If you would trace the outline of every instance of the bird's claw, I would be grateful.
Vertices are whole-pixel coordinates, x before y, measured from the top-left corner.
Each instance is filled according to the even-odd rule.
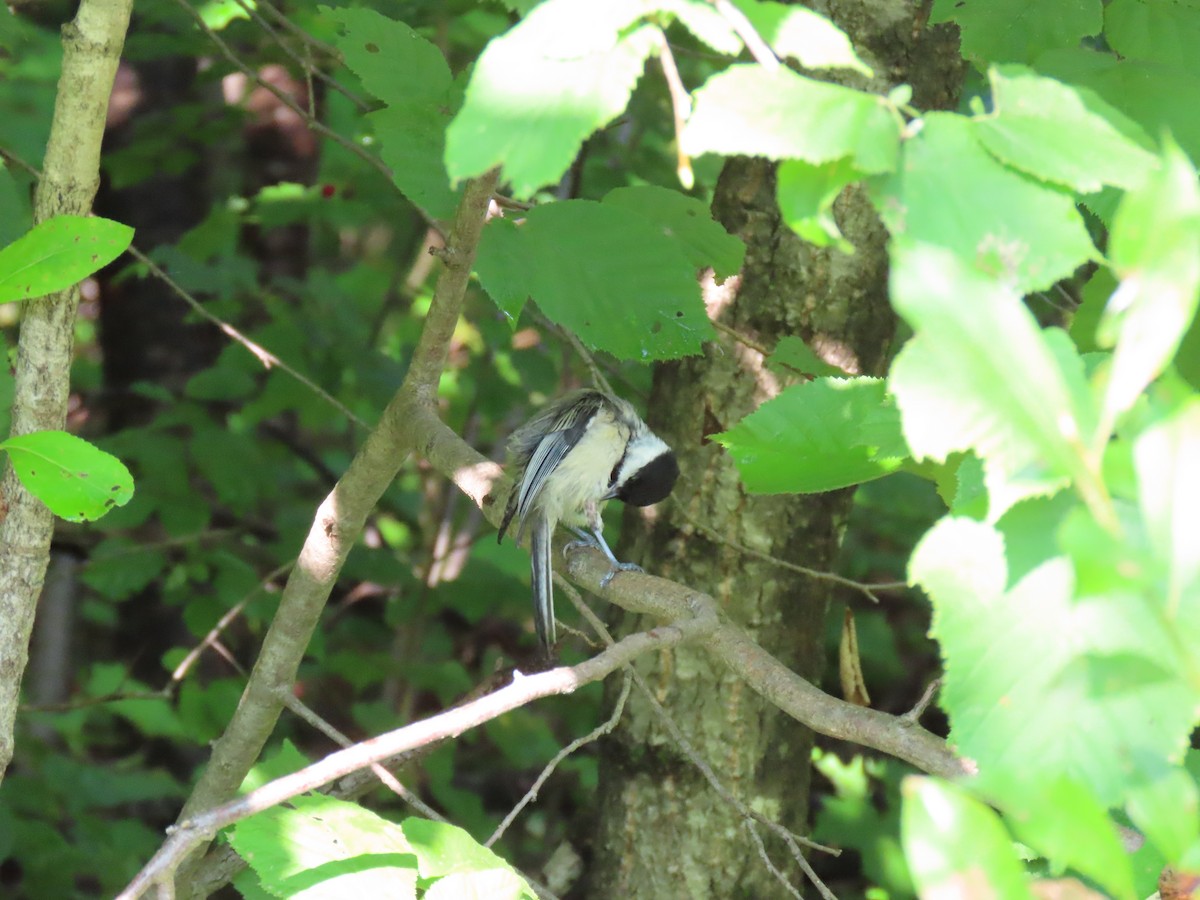
[[[598,548],[598,544],[594,540],[588,539],[581,539],[568,542],[563,545],[563,553],[565,557],[576,550],[585,549]]]
[[[616,563],[613,567],[606,575],[602,577],[600,584],[601,588],[606,588],[619,572],[643,572],[644,570],[637,564],[625,562],[627,563]]]

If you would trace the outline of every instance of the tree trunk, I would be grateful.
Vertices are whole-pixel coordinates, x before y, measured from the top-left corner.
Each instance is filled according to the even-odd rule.
[[[714,217],[748,246],[741,276],[705,290],[710,317],[725,327],[703,357],[662,365],[655,375],[649,422],[678,451],[683,474],[672,501],[661,505],[653,521],[628,511],[624,535],[637,549],[622,558],[653,560],[651,571],[712,594],[729,617],[748,629],[764,647],[801,675],[818,682],[824,667],[824,633],[831,586],[739,550],[739,546],[818,570],[833,570],[853,491],[811,496],[747,496],[728,455],[711,440],[786,386],[786,376],[765,366],[763,354],[786,335],[799,335],[827,360],[853,373],[883,375],[895,323],[887,298],[885,233],[860,186],[846,191],[835,208],[841,229],[857,250],[852,257],[806,245],[782,222],[775,200],[775,164],[755,159],[733,159],[722,171],[713,202]],[[635,689],[618,730],[602,746],[598,817],[588,897],[642,898],[782,896],[785,891],[764,865],[740,817],[713,789],[664,728],[650,703]],[[685,646],[636,666],[690,743],[732,793],[750,807],[798,833],[807,830],[812,733],[768,704],[696,647]],[[881,10],[855,3],[823,8],[848,31],[882,77],[872,88],[883,91],[907,77],[925,108],[946,106],[956,97],[962,69],[952,39],[914,24],[911,7],[896,2]],[[771,859],[795,887],[805,890],[804,877],[781,844],[760,828]],[[654,624],[621,613],[620,634]]]
[[[74,20],[63,27],[64,57],[43,172],[35,197],[35,221],[39,223],[60,214],[87,215],[99,184],[99,158],[108,102],[130,15],[133,0],[83,0]],[[53,517],[46,507],[24,489],[7,463],[0,489],[0,656],[0,780],[14,753],[13,730],[20,685],[26,664],[35,608],[48,564]],[[24,311],[18,347],[11,430],[13,435],[63,427],[66,418],[78,285],[29,303]]]

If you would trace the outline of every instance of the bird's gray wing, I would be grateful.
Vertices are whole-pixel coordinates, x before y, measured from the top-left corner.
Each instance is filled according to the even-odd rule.
[[[571,395],[530,423],[529,429],[535,433],[540,432],[544,435],[533,448],[515,491],[515,512],[519,521],[518,540],[523,532],[527,519],[534,507],[547,479],[583,436],[589,423],[604,403],[604,395],[591,391],[575,395]]]

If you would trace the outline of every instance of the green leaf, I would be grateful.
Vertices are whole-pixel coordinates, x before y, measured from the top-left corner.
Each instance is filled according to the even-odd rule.
[[[829,376],[843,378],[847,376],[848,372],[821,359],[815,353],[802,339],[793,335],[789,335],[780,339],[768,360],[768,365],[773,368],[789,370],[791,374],[804,374],[814,376]]]
[[[806,68],[848,68],[870,77],[873,71],[857,56],[847,35],[827,18],[802,6],[787,5],[769,0],[734,0],[734,4],[779,57],[794,59]]]
[[[917,332],[893,363],[889,384],[901,410],[905,438],[915,457],[944,461],[952,452],[972,450],[983,460],[990,499],[989,516],[994,519],[1021,496],[1052,491],[1067,477],[1084,470],[1082,435],[1090,434],[1095,415],[1072,387],[1082,373],[1068,373],[1019,296],[964,265],[956,256],[940,248],[896,242],[892,257],[891,290],[894,307]]]
[[[0,444],[0,450],[8,451],[14,469],[24,486],[58,516],[69,521],[78,522],[98,519],[114,507],[124,506],[133,495],[134,488],[131,474],[121,461],[78,437],[62,431],[41,431],[9,438]]]
[[[1098,267],[1081,292],[1081,302],[1072,315],[1069,330],[1070,336],[1081,354],[1096,351],[1100,348],[1096,340],[1096,332],[1104,312],[1108,299],[1115,290],[1118,284],[1109,267]]]
[[[543,185],[557,181],[572,163],[584,139],[623,111],[651,53],[658,47],[663,35],[655,26],[630,27],[650,9],[635,0],[616,0],[601,4],[586,0],[544,0],[510,31],[490,42],[475,65],[462,107],[446,131],[445,165],[453,181],[478,175],[498,165],[517,198],[527,198]]]
[[[1096,334],[1101,346],[1115,345],[1103,403],[1106,423],[1128,410],[1147,385],[1164,370],[1196,314],[1200,284],[1200,190],[1195,169],[1179,148],[1170,140],[1165,150],[1163,168],[1152,177],[1143,189],[1129,193],[1117,211],[1110,237],[1109,248],[1113,267],[1122,282],[1110,300]]]
[[[1076,90],[1056,80],[1042,77],[1023,67],[1007,66],[990,69],[993,112],[972,121],[981,143],[1001,161],[1042,180],[1056,182],[1083,193],[1099,191],[1106,184],[1129,188],[1139,185],[1157,164],[1155,157],[1119,131],[1111,122],[1092,110]]]
[[[673,16],[697,39],[716,52],[726,56],[736,56],[744,49],[744,43],[727,18],[712,5],[704,0],[651,0],[646,5],[648,11],[655,8],[663,14]]]
[[[481,845],[465,830],[454,825],[413,817],[404,820],[401,827],[411,849],[417,856],[419,871],[422,879],[477,873],[485,876],[485,882],[504,887],[504,892],[500,894],[481,893],[477,896],[527,898],[535,900],[536,896],[527,883],[517,875],[507,863],[489,849]],[[500,879],[500,873],[507,873],[512,877]],[[474,895],[452,894],[446,893],[445,897]],[[454,884],[465,883],[457,880]]]
[[[998,163],[979,142],[972,122],[951,113],[932,113],[925,117],[920,133],[904,143],[901,167],[892,175],[872,182],[872,197],[891,234],[951,249],[962,260],[1026,293],[1047,288],[1072,273],[1080,264],[1099,258],[1071,196],[1031,180]]]
[[[465,900],[470,897],[484,900],[536,900],[537,895],[515,871],[509,868],[503,868],[448,875],[434,883],[424,895],[424,900]]]
[[[694,266],[679,242],[639,215],[615,205],[576,200],[548,204],[531,209],[521,225],[497,218],[484,229],[475,268],[485,288],[510,315],[530,295],[549,318],[575,332],[586,344],[624,359],[647,361],[696,354],[713,333],[701,300]]]
[[[1192,159],[1200,158],[1200,116],[1196,116],[1193,98],[1200,95],[1200,73],[1166,65],[1157,60],[1118,59],[1110,53],[1078,48],[1051,53],[1037,62],[1039,72],[1072,84],[1089,88],[1152,135],[1169,132]]]
[[[1134,895],[1132,867],[1107,811],[1081,783],[1065,777],[1043,779],[1035,775],[1036,789],[1031,791],[1025,773],[1006,773],[990,781],[988,795],[1005,816],[1019,840],[1059,866],[1070,868],[1096,882],[1111,896],[1130,900]],[[997,782],[1006,778],[1010,781],[1003,789],[997,789]]]
[[[368,8],[321,8],[322,13],[337,21],[343,29],[336,43],[350,69],[361,79],[364,87],[387,105],[367,115],[383,145],[381,155],[388,166],[399,189],[414,203],[436,218],[451,219],[461,192],[452,190],[443,160],[446,128],[461,103],[461,89],[456,85],[442,52],[407,26]]]
[[[849,379],[824,378],[790,387],[726,432],[712,436],[731,452],[746,488],[755,493],[814,493],[832,490],[875,479],[896,471],[909,456],[902,437],[898,412],[887,395],[884,381],[866,377]]]
[[[694,156],[709,153],[764,156],[771,159],[799,158],[813,164],[829,163],[849,156],[859,170],[869,173],[891,172],[896,168],[901,122],[882,97],[807,78],[783,67],[771,71],[757,65],[741,64],[711,77],[695,94],[695,109],[680,140],[683,151]]]
[[[607,194],[602,202],[637,214],[661,230],[663,234],[677,241],[696,269],[711,267],[718,283],[740,271],[745,254],[745,246],[741,240],[727,232],[723,226],[714,220],[708,207],[701,201],[674,190],[651,185],[616,188]]]
[[[1200,62],[1195,51],[1200,44],[1200,5],[1193,0],[1174,0],[1170,3],[1152,2],[1145,0],[1111,0],[1105,7],[1104,18],[1105,22],[1104,33],[1108,45],[1124,58],[1147,60],[1159,64],[1187,69],[1196,74],[1200,74]]]
[[[400,827],[357,805],[320,795],[306,795],[291,799],[291,808],[275,806],[237,824],[230,833],[229,842],[257,874],[263,887],[277,897],[303,896],[306,900],[342,900],[347,897],[416,897],[416,860]]]
[[[978,63],[1003,62],[1033,63],[1043,52],[1063,47],[1077,47],[1082,38],[1099,33],[1102,27],[1102,0],[966,0],[934,0],[930,23],[957,22],[961,33],[961,51],[964,57]]]
[[[855,168],[849,158],[844,158],[816,166],[802,160],[786,160],[779,165],[777,173],[777,198],[781,213],[789,227],[801,238],[817,246],[833,246],[845,253],[854,253],[853,245],[842,236],[833,215],[833,204],[844,187],[861,179],[864,174]]]
[[[1163,766],[1152,774],[1145,774],[1128,794],[1127,810],[1133,823],[1160,850],[1170,863],[1179,864],[1186,852],[1200,841],[1200,790],[1194,777],[1182,766]]]
[[[141,590],[155,579],[163,575],[167,567],[167,558],[162,550],[152,547],[142,547],[126,539],[114,537],[107,539],[92,550],[80,577],[83,582],[107,598],[114,600],[124,600]]]
[[[1033,900],[1022,865],[1014,852],[1011,839],[995,812],[968,794],[964,788],[939,779],[910,776],[902,782],[901,836],[911,876],[920,896],[945,898],[998,897],[1008,900]]]
[[[1134,441],[1134,459],[1137,475],[1139,501],[1151,551],[1159,560],[1163,577],[1161,597],[1168,617],[1183,624],[1185,634],[1200,637],[1200,505],[1196,501],[1200,493],[1200,400],[1194,397],[1169,416],[1144,430]]]
[[[44,296],[70,287],[114,260],[127,249],[132,240],[133,228],[104,218],[62,215],[41,223],[19,239],[0,250],[0,303]]]
[[[1105,544],[1099,528],[1078,505],[1065,516],[1025,517],[1028,542],[1068,548],[1072,559],[1060,553],[1033,567],[1006,590],[1010,578],[1004,539],[996,528],[974,520],[946,517],[923,538],[911,558],[909,578],[929,593],[934,611],[932,629],[944,656],[944,685],[939,699],[951,719],[951,741],[980,767],[979,784],[1019,807],[1036,801],[1013,791],[1039,792],[1061,776],[1079,781],[1103,807],[1119,803],[1129,784],[1129,759],[1170,759],[1186,744],[1197,698],[1187,685],[1188,651],[1122,574],[1135,562],[1112,538]],[[1011,784],[1014,766],[1023,773],[1020,785]],[[1036,759],[1036,770],[1019,763]]]

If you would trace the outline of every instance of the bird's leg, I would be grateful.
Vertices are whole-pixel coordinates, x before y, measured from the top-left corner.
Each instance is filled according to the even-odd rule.
[[[603,535],[601,518],[597,509],[591,509],[589,513],[589,530],[570,526],[570,530],[580,539],[569,543],[564,546],[564,553],[581,548],[597,548],[608,558],[613,567],[601,580],[601,588],[606,587],[619,571],[643,571],[641,567],[634,563],[622,562],[617,558],[607,543]]]

